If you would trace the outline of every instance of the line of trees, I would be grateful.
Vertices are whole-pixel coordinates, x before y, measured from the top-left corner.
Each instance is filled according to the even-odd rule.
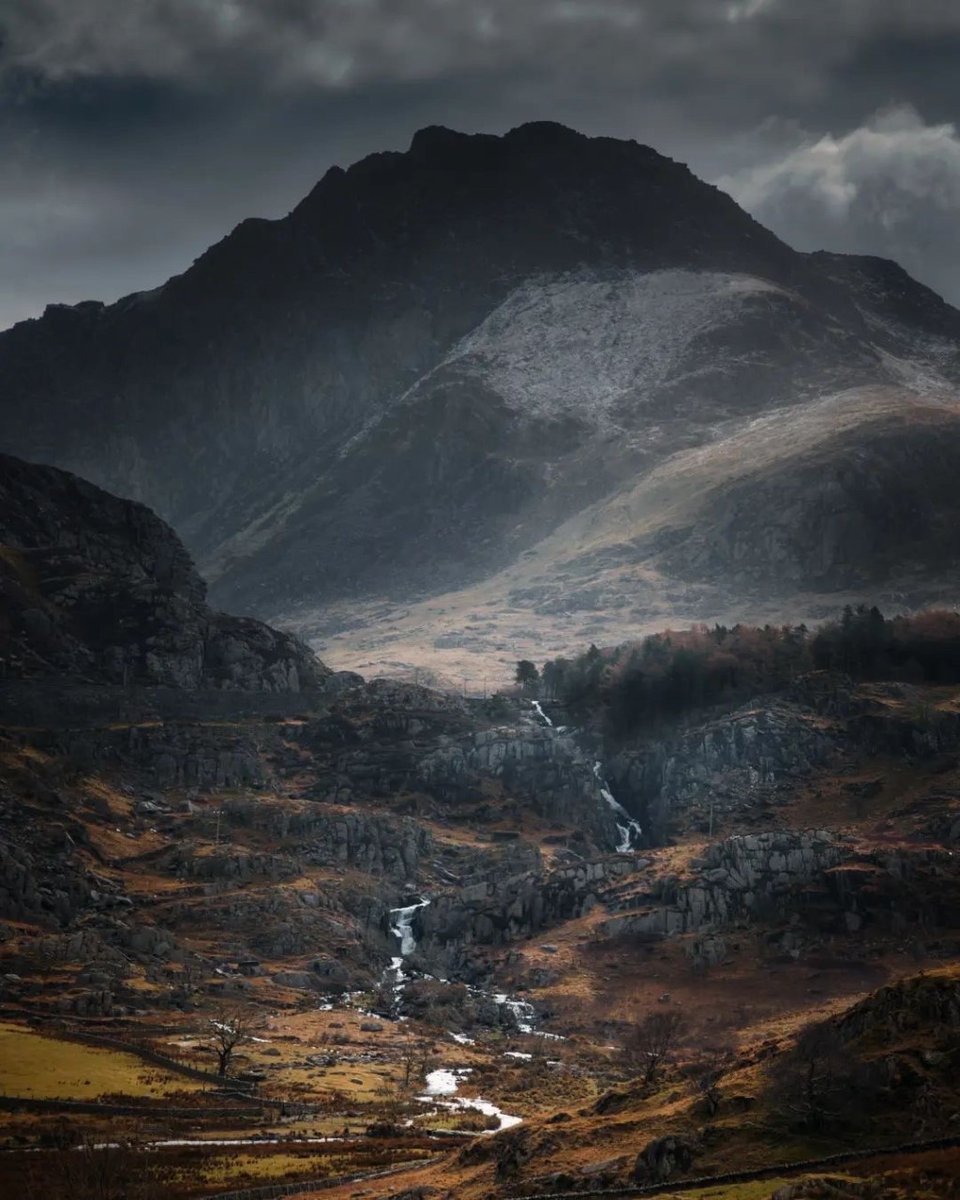
[[[574,659],[556,658],[545,663],[540,674],[542,694],[560,700],[582,719],[601,714],[611,736],[622,736],[704,707],[786,689],[799,676],[813,670],[840,670],[858,680],[891,679],[912,682],[951,683],[960,681],[960,612],[935,610],[888,619],[875,607],[847,607],[840,618],[811,631],[804,625],[791,626],[699,625],[687,630],[663,632],[604,651],[593,646]]]

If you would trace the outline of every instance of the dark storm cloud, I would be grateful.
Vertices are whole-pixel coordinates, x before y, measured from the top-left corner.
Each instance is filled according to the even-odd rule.
[[[838,64],[845,64],[872,45],[912,38],[918,53],[960,32],[960,14],[951,0],[634,0],[126,0],[6,0],[5,55],[8,68],[56,81],[109,76],[161,80],[198,88],[253,83],[274,90],[302,87],[343,88],[374,82],[442,78],[477,69],[536,71],[540,68],[592,76],[599,87],[611,81],[695,93],[727,83],[731,91],[713,99],[735,109],[760,87],[802,101],[816,97]]]
[[[636,137],[682,159],[726,186],[786,238],[900,255],[915,272],[957,296],[960,266],[927,245],[918,224],[945,221],[957,210],[953,165],[960,103],[954,52],[960,52],[960,8],[950,0],[329,0],[0,0],[3,177],[0,181],[0,324],[38,310],[46,299],[106,298],[160,281],[247,214],[277,215],[289,209],[330,163],[406,144],[413,129],[427,122],[498,131],[527,119],[556,118],[590,132]]]
[[[956,234],[960,205],[960,139],[953,124],[927,125],[908,107],[882,113],[841,137],[801,138],[796,145],[777,156],[718,181],[742,204],[772,227],[790,230],[793,242],[803,249],[822,248],[884,254],[898,260],[913,274],[953,298],[960,299],[960,248]]]

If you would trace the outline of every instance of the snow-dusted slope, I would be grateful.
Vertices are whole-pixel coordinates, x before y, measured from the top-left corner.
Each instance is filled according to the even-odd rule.
[[[499,570],[593,504],[621,498],[672,455],[721,444],[738,445],[739,434],[767,416],[800,410],[858,387],[903,389],[907,379],[926,395],[953,391],[946,375],[949,341],[940,330],[918,331],[893,313],[882,323],[858,300],[859,312],[846,325],[799,290],[747,273],[672,268],[652,271],[603,267],[535,275],[511,290],[431,367],[385,402],[358,433],[339,445],[335,469],[311,484],[302,509],[310,513],[309,530],[277,529],[257,558],[257,590],[319,544],[329,551],[324,569],[310,575],[317,596],[334,589],[381,593],[410,578],[422,589],[445,591]],[[779,443],[783,417],[772,417],[772,440]],[[375,553],[358,551],[367,542]]]
[[[483,377],[486,384],[522,412],[532,416],[575,415],[609,421],[613,407],[626,393],[646,394],[676,373],[697,337],[739,323],[747,306],[768,303],[774,296],[801,303],[800,298],[767,281],[746,275],[684,270],[583,272],[532,280],[517,289],[453,350],[443,365],[457,365]]]

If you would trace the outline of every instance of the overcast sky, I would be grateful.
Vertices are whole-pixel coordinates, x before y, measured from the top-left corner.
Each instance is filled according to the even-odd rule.
[[[955,0],[16,0],[0,0],[0,327],[39,312],[48,301],[111,300],[175,274],[246,215],[279,216],[289,210],[332,163],[346,164],[373,150],[406,148],[414,130],[428,123],[497,133],[530,119],[556,119],[589,133],[635,138],[692,165],[794,245],[887,254],[955,302],[960,302],[960,4]]]

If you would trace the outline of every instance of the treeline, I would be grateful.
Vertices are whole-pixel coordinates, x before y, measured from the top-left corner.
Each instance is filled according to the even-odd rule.
[[[805,626],[697,626],[683,631],[668,631],[610,649],[593,647],[574,659],[558,658],[545,663],[540,676],[543,695],[560,700],[581,717],[601,715],[610,735],[622,735],[675,718],[693,710],[787,688],[798,676],[813,670],[839,670],[858,680],[887,679],[912,682],[951,683],[960,681],[960,613],[940,609],[887,619],[876,607],[846,607],[841,618],[811,631]]]

